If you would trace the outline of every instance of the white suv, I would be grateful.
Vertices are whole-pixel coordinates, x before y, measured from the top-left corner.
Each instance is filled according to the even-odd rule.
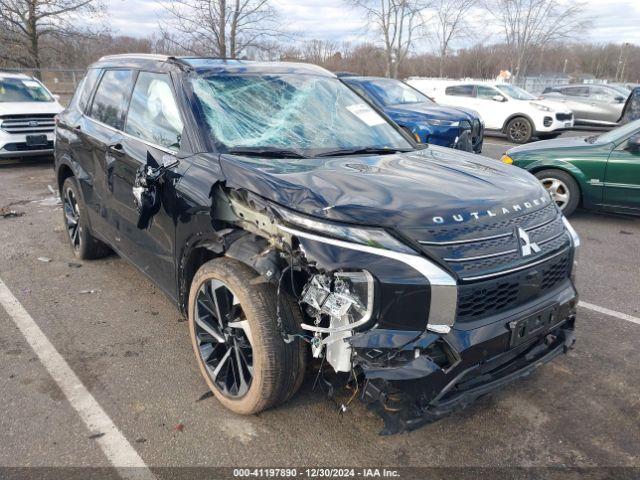
[[[47,88],[39,81],[26,75],[5,73],[0,72],[0,158],[33,156],[53,153],[54,129],[55,125],[54,116],[64,109]]]
[[[552,138],[557,136],[565,129],[573,127],[574,123],[573,112],[564,105],[539,99],[522,89],[505,83],[462,81],[457,82],[414,78],[406,82],[441,104],[471,108],[480,114],[487,130],[496,130],[506,134],[510,141],[519,144],[529,142],[534,135],[540,138]]]

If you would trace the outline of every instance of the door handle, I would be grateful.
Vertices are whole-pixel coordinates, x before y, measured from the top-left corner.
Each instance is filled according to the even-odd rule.
[[[124,149],[122,143],[118,142],[114,142],[114,143],[108,145],[108,149],[109,153],[119,156],[125,155],[124,154]]]

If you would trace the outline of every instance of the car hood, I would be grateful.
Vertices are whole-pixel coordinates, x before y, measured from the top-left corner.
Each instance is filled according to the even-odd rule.
[[[8,115],[39,114],[56,114],[61,112],[64,108],[57,102],[0,102],[0,116]]]
[[[423,103],[418,103],[402,105],[393,105],[385,108],[385,113],[392,117],[399,115],[404,116],[413,114],[417,114],[427,119],[447,120],[454,121],[479,119],[479,114],[473,110],[464,108],[447,106],[425,102]]]
[[[567,137],[548,140],[538,141],[533,143],[521,145],[510,149],[506,153],[510,155],[527,152],[536,152],[541,150],[569,148],[589,148],[595,145],[585,141],[586,137],[582,136],[583,137]]]
[[[249,190],[274,202],[305,214],[337,221],[391,228],[420,228],[437,224],[478,221],[486,217],[511,214],[507,209],[516,204],[531,203],[528,208],[533,208],[546,193],[537,180],[524,170],[473,154],[434,146],[422,150],[400,154],[307,159],[271,159],[222,155],[220,162],[229,187]]]

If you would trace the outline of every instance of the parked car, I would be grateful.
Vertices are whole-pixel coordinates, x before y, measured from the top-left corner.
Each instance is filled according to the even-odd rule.
[[[577,84],[551,87],[544,89],[542,97],[547,100],[564,104],[574,112],[576,125],[599,126],[615,126],[620,118],[624,104],[629,94],[627,90],[621,87],[606,85],[587,85]]]
[[[579,206],[589,209],[596,209],[635,214],[640,214],[640,119],[600,135],[566,138],[540,142],[518,147],[508,150],[502,158],[503,162],[515,165],[525,169],[534,174],[543,184],[564,214],[568,216]]]
[[[431,145],[419,145],[386,120],[331,73],[314,65],[135,55],[105,57],[89,68],[85,81],[59,119],[56,130],[55,167],[69,242],[77,258],[98,258],[113,249],[154,281],[188,318],[189,332],[199,369],[216,398],[235,413],[252,414],[287,401],[301,385],[309,356],[323,359],[323,380],[329,382],[331,369],[359,389],[361,398],[386,419],[385,434],[410,429],[442,416],[534,370],[573,346],[577,297],[572,277],[577,235],[536,179],[525,171],[469,153]]]
[[[0,158],[33,156],[51,154],[53,150],[54,130],[54,116],[63,110],[56,98],[41,82],[34,78],[26,75],[0,72]]]
[[[463,107],[449,107],[436,104],[433,100],[407,84],[398,80],[381,77],[373,77],[337,74],[344,83],[381,110],[395,122],[403,128],[419,142],[426,143],[481,153],[482,149],[484,125],[477,112]]]
[[[640,119],[640,87],[635,87],[631,92],[628,97],[623,109],[622,114],[618,122],[621,125],[631,122],[635,120]]]
[[[486,130],[493,130],[505,133],[511,142],[520,144],[529,142],[533,137],[550,138],[557,136],[564,130],[573,127],[573,114],[568,108],[540,100],[520,88],[505,83],[475,82],[434,81],[423,79],[410,79],[406,82],[434,99],[439,104],[471,108],[479,113],[485,123]]]

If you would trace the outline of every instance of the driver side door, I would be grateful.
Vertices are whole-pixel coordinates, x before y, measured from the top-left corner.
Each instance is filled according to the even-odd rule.
[[[174,95],[171,78],[168,73],[140,71],[137,75],[122,134],[113,153],[115,160],[112,173],[113,203],[112,208],[117,218],[117,240],[121,251],[171,297],[175,298],[175,245],[176,199],[175,184],[187,168],[187,162],[183,161],[160,178],[158,184],[153,186],[157,207],[150,216],[148,224],[140,224],[143,214],[136,203],[134,188],[138,171],[148,166],[157,167],[165,160],[174,160],[180,148],[183,132],[183,124]]]
[[[630,149],[628,145],[628,139],[625,140],[612,150],[607,163],[605,176],[604,197],[604,201],[605,205],[636,209],[640,212],[640,150]]]

